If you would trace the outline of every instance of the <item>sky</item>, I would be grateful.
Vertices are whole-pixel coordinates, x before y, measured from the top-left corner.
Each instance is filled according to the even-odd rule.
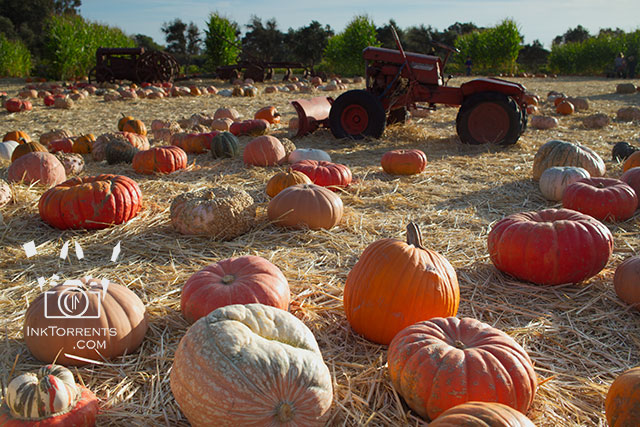
[[[202,32],[210,13],[216,12],[238,23],[244,33],[247,24],[254,14],[265,22],[274,17],[279,29],[285,33],[290,27],[295,29],[308,25],[313,19],[324,25],[329,25],[337,34],[357,15],[368,15],[376,26],[382,26],[393,18],[401,29],[419,25],[430,26],[441,31],[456,22],[471,22],[481,27],[494,26],[506,18],[515,20],[528,45],[537,39],[549,49],[553,38],[564,33],[569,29],[582,24],[593,36],[602,28],[620,28],[626,31],[640,30],[640,0],[497,0],[489,1],[467,0],[344,0],[192,0],[179,1],[158,0],[83,0],[79,11],[84,18],[120,28],[129,35],[142,34],[152,37],[158,44],[166,44],[161,28],[163,24],[178,18],[186,23],[194,22]]]

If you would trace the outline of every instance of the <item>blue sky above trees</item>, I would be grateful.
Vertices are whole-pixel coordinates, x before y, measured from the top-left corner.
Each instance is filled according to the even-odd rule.
[[[494,0],[490,1],[468,0],[349,0],[326,0],[320,1],[298,0],[284,0],[276,2],[264,0],[221,1],[199,0],[175,1],[150,0],[120,1],[84,0],[80,9],[82,17],[119,27],[129,34],[146,34],[162,45],[166,43],[161,28],[162,24],[178,18],[187,23],[193,21],[201,31],[210,12],[216,11],[237,22],[243,32],[252,15],[258,16],[264,21],[275,18],[281,31],[286,32],[288,28],[297,28],[307,25],[313,20],[330,25],[334,31],[339,32],[357,15],[367,14],[380,27],[393,18],[401,28],[422,24],[442,30],[457,22],[472,22],[481,27],[494,26],[505,18],[512,18],[519,26],[527,44],[538,38],[545,47],[549,48],[554,37],[563,34],[567,29],[582,25],[594,36],[600,28],[620,28],[626,31],[632,31],[640,27],[640,22],[637,18],[638,0],[536,0]]]

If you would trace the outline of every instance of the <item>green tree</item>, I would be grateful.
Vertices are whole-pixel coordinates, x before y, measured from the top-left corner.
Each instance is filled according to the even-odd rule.
[[[404,48],[406,49],[405,45],[406,43],[405,37],[405,33],[402,29],[401,30],[395,21],[396,20],[390,19],[388,23],[381,27],[376,28],[376,35],[377,39],[380,43],[381,47],[392,49],[397,49],[396,42],[392,32],[392,27],[395,28],[397,34]]]
[[[164,23],[161,29],[165,36],[167,44],[166,50],[171,53],[173,53],[183,57],[187,55],[187,40],[185,34],[188,25],[178,18],[168,23]]]
[[[344,75],[361,75],[364,71],[364,61],[362,55],[362,50],[368,46],[380,46],[376,38],[376,28],[374,24],[367,15],[361,15],[355,17],[346,27],[343,32],[330,38],[326,48],[324,54],[329,70]]]
[[[215,70],[216,66],[232,64],[236,62],[240,51],[239,29],[237,23],[232,21],[217,12],[209,15],[207,27],[204,31],[205,35],[204,43],[205,47],[206,67],[210,70]]]
[[[164,46],[157,44],[151,37],[141,34],[137,34],[132,37],[138,47],[144,47],[145,51],[154,50],[160,51],[164,50]]]
[[[419,26],[413,26],[408,28],[405,32],[405,37],[406,41],[403,40],[403,44],[406,51],[427,54],[434,54],[435,52],[431,44],[434,39],[433,35],[435,31],[431,26],[426,27],[422,24]]]
[[[81,5],[81,0],[54,0],[53,5],[53,10],[56,15],[60,15],[71,14],[76,15],[79,13],[79,9]]]
[[[329,25],[323,27],[319,22],[314,20],[308,25],[294,30],[290,28],[286,36],[286,45],[291,47],[292,58],[286,58],[286,60],[294,60],[311,66],[312,68],[322,60],[323,52],[327,45],[329,38],[333,36],[334,32]]]
[[[189,56],[194,56],[199,54],[201,49],[202,40],[200,36],[200,32],[197,26],[191,21],[186,30],[186,51]]]
[[[542,71],[546,68],[550,52],[551,51],[545,49],[539,40],[534,40],[532,44],[524,45],[520,51],[518,57],[517,62],[523,70],[530,72],[538,72]]]
[[[264,61],[280,61],[286,59],[286,54],[284,48],[284,42],[285,36],[277,27],[277,23],[275,19],[269,19],[264,25],[261,19],[256,16],[252,16],[250,21],[247,25],[248,30],[242,40],[242,57],[247,60],[256,59]]]
[[[589,31],[580,25],[575,28],[569,29],[562,35],[555,37],[552,43],[554,45],[560,45],[568,43],[572,43],[581,42],[585,41],[591,37]]]

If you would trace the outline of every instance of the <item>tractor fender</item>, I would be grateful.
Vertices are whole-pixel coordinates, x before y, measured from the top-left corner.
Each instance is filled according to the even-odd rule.
[[[524,99],[522,99],[526,89],[523,85],[505,80],[493,78],[479,78],[465,83],[460,86],[464,99],[471,95],[482,92],[497,92],[511,97],[515,99],[519,105],[522,105]]]

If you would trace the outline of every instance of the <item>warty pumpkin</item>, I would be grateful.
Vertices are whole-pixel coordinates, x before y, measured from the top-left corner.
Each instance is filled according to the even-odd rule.
[[[343,300],[346,317],[354,331],[371,341],[381,344],[387,345],[400,330],[416,322],[436,317],[446,317],[456,315],[460,299],[459,287],[456,273],[447,259],[437,252],[423,247],[419,227],[414,223],[408,223],[407,228],[407,242],[391,238],[379,240],[369,245],[349,273],[345,283]]]
[[[46,363],[52,363],[55,359],[59,364],[80,366],[88,364],[92,360],[98,361],[132,353],[140,346],[147,330],[147,318],[145,306],[136,294],[124,286],[110,282],[105,292],[102,280],[83,278],[72,283],[68,282],[58,285],[39,295],[33,300],[26,311],[23,332],[25,343],[35,358]],[[60,329],[65,331],[82,329],[82,334],[55,334],[50,331]],[[81,302],[74,307],[66,302],[72,298],[78,298]],[[89,341],[100,345],[86,345]]]
[[[128,164],[132,163],[134,157],[139,151],[139,149],[125,141],[119,139],[115,139],[108,142],[104,148],[104,156],[108,164],[128,163]]]
[[[82,385],[76,384],[72,372],[63,366],[57,365],[47,365],[42,367],[36,372],[29,372],[15,377],[9,384],[6,391],[5,403],[0,408],[0,425],[7,427],[49,427],[60,426],[91,427],[95,425],[99,404],[97,397],[88,389]]]
[[[195,322],[187,331],[178,345],[170,375],[171,390],[180,408],[193,427],[211,426],[213,419],[219,427],[245,425],[286,425],[312,427],[326,425],[333,396],[331,375],[312,332],[298,318],[284,310],[260,304],[223,306]]]
[[[135,217],[141,209],[142,194],[136,182],[126,176],[103,174],[103,175],[79,177],[70,179],[50,189],[41,196],[38,206],[41,218],[51,226],[61,229],[102,229],[110,226],[124,223]]]
[[[637,426],[638,420],[640,420],[640,367],[635,367],[624,372],[615,379],[608,390],[605,402],[605,410],[606,418],[610,427],[628,427]]]
[[[606,169],[605,163],[597,153],[588,147],[582,146],[578,144],[557,140],[551,140],[541,146],[536,153],[533,162],[533,179],[537,181],[545,170],[553,166],[572,166],[581,167],[587,170],[592,177],[599,177],[604,176]]]
[[[501,403],[493,402],[467,402],[450,408],[439,415],[436,419],[429,423],[429,427],[458,427],[462,426],[469,427],[535,427],[532,421],[525,415],[519,411]]]
[[[488,249],[491,260],[496,268],[517,278],[541,285],[555,285],[580,282],[595,275],[603,269],[613,251],[613,238],[609,229],[593,217],[568,209],[547,209],[539,212],[526,212],[509,215],[496,223],[488,234]]]
[[[133,169],[137,172],[142,174],[163,173],[165,174],[174,172],[178,170],[186,168],[187,164],[187,154],[181,148],[174,146],[165,146],[161,147],[154,147],[144,151],[140,151],[134,155],[132,162]]]
[[[224,259],[208,266],[189,277],[182,290],[181,299],[181,312],[188,321],[192,323],[216,309],[227,305],[257,303],[272,306],[284,310],[288,310],[290,295],[288,282],[281,270],[271,262],[261,257],[249,255]]]
[[[144,136],[128,132],[112,132],[99,135],[94,143],[91,153],[94,161],[102,161],[106,159],[106,148],[108,144],[116,140],[129,144],[138,150],[146,150],[150,148],[148,139]]]
[[[344,210],[342,201],[338,195],[327,189],[313,184],[297,184],[285,188],[269,201],[267,212],[269,220],[280,226],[293,228],[330,229],[341,222]]]
[[[526,414],[535,396],[538,381],[530,358],[525,350],[507,334],[473,318],[440,317],[410,325],[395,335],[389,347],[387,357],[389,373],[395,390],[404,398],[408,405],[422,417],[433,420],[448,409],[470,401],[495,402],[504,404]]]
[[[298,184],[312,184],[311,180],[303,173],[289,168],[287,171],[279,172],[272,176],[267,183],[265,191],[269,197],[274,197],[287,187]]]

